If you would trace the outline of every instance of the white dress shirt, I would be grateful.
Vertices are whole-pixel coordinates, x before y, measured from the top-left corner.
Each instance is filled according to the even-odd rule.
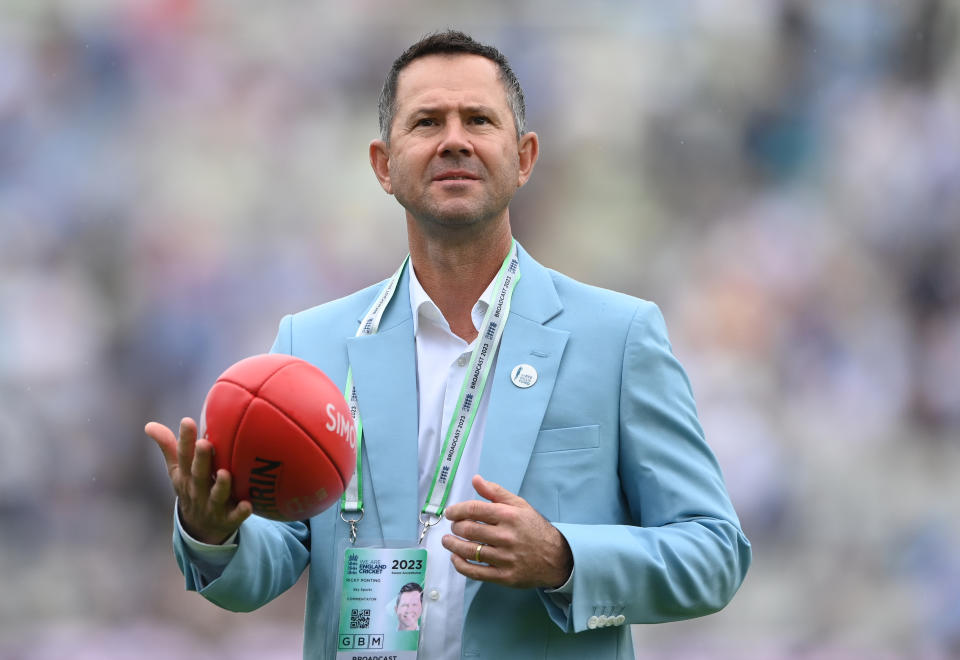
[[[429,297],[410,268],[409,286],[416,347],[419,409],[418,458],[419,473],[418,502],[424,502],[432,482],[441,448],[459,396],[476,339],[470,344],[454,334],[439,309]],[[443,535],[450,533],[451,522],[444,518],[426,534],[424,542],[429,555],[424,588],[424,608],[421,620],[420,659],[455,660],[460,656],[466,578],[456,571],[441,541]],[[448,504],[479,498],[470,482],[479,467],[489,396],[486,389],[482,397],[453,482]],[[473,325],[479,330],[493,296],[493,280],[472,308]],[[493,383],[495,361],[486,382]]]

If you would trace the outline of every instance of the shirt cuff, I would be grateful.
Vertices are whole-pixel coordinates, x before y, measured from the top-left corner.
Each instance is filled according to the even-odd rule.
[[[556,589],[543,589],[542,591],[544,596],[552,605],[558,609],[564,619],[569,620],[572,608],[573,594],[573,575],[574,567],[569,577],[565,583]]]
[[[575,566],[571,571],[570,575],[565,583],[555,589],[544,589],[544,593],[551,595],[563,595],[572,597],[573,591],[573,577],[575,570]]]

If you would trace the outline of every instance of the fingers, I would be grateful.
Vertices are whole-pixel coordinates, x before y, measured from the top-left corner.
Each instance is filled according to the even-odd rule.
[[[211,468],[213,453],[214,449],[212,443],[205,439],[196,440],[193,460],[191,465],[190,472],[193,482],[195,488],[202,489],[209,489],[211,485]]]
[[[210,490],[209,498],[211,502],[218,505],[225,506],[229,500],[231,493],[231,475],[226,469],[221,469],[217,471],[215,480]]]
[[[179,428],[179,437],[175,437],[173,431],[162,424],[152,422],[145,425],[145,433],[155,441],[163,453],[174,490],[177,495],[181,522],[186,532],[195,539],[207,543],[220,543],[231,535],[253,512],[252,504],[246,500],[235,503],[232,497],[232,477],[227,469],[214,470],[215,447],[206,437],[197,439],[197,426],[191,418],[183,418]]]
[[[447,507],[444,515],[451,521],[466,520],[474,520],[492,524],[498,524],[504,521],[510,514],[508,509],[517,507],[527,509],[531,508],[525,499],[516,495],[494,482],[485,480],[479,475],[475,475],[472,480],[473,485],[479,495],[491,502],[484,502],[477,500],[471,500],[455,504]]]
[[[146,424],[144,431],[159,447],[167,464],[168,472],[176,484],[188,475],[196,482],[208,482],[213,449],[212,444],[204,439],[198,442],[196,426],[192,419],[184,418],[181,422],[178,439],[170,428],[156,422]],[[181,477],[176,477],[175,472],[179,470]],[[196,448],[199,443],[200,449]]]
[[[500,584],[508,584],[507,572],[497,566],[472,563],[466,560],[458,554],[450,553],[451,561],[458,572],[471,579],[482,581],[492,582]],[[487,550],[485,546],[481,553],[485,554]]]
[[[442,544],[450,553],[451,561],[458,572],[471,579],[491,582],[507,585],[511,583],[511,567],[513,563],[508,553],[494,546],[461,539],[451,535],[445,535],[442,539]],[[476,562],[479,553],[479,563]],[[478,545],[480,549],[478,554]]]
[[[478,543],[504,548],[511,547],[512,541],[509,531],[494,525],[486,525],[464,520],[455,523],[450,526],[451,538],[459,538],[472,545],[475,550]],[[473,558],[471,553],[462,555],[468,559]]]
[[[456,521],[451,526],[451,532],[455,535],[470,542],[477,543],[490,544],[499,547],[505,547],[510,544],[509,535],[500,526],[480,523],[469,520]]]
[[[199,541],[216,544],[221,543],[233,533],[252,513],[252,505],[247,499],[233,505],[231,489],[232,478],[228,470],[223,469],[217,470],[215,478],[211,482],[208,469],[203,469],[204,455],[209,456],[206,440],[199,440],[197,444],[196,459],[193,466],[201,466],[190,477],[189,484],[180,496],[179,502],[181,521],[188,534]]]
[[[226,524],[233,529],[238,528],[253,512],[251,503],[247,500],[243,500],[236,505],[226,516]]]
[[[240,501],[232,510],[227,509],[231,496],[231,490],[232,478],[230,472],[224,469],[221,469],[217,471],[215,480],[210,490],[209,501],[215,506],[221,507],[227,510],[227,522],[230,524],[236,523],[238,525],[244,520],[252,514],[252,505],[249,501],[245,500]]]
[[[451,535],[445,535],[441,540],[442,546],[455,555],[471,562],[477,562],[477,549],[480,545],[480,557],[479,562],[491,565],[501,565],[509,563],[508,553],[496,546],[471,539],[468,540]]]
[[[485,480],[479,473],[472,478],[472,484],[479,495],[484,498],[492,502],[518,506],[528,506],[526,500],[516,495],[494,482]]]
[[[179,432],[179,439],[177,445],[177,450],[178,466],[182,474],[187,475],[191,474],[195,448],[196,438],[196,427],[192,419],[188,418],[183,418],[180,425]]]
[[[489,502],[484,502],[477,500],[470,500],[468,501],[454,504],[447,507],[444,514],[447,519],[452,521],[467,520],[474,520],[484,522],[490,524],[497,524],[502,521],[504,512],[501,505]]]

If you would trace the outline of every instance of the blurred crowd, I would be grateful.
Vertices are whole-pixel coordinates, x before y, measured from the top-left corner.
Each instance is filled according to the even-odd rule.
[[[542,156],[533,179],[511,206],[515,234],[540,262],[583,280],[660,303],[677,353],[690,374],[702,419],[755,552],[755,566],[731,607],[710,619],[635,629],[637,651],[652,658],[960,657],[960,226],[960,4],[954,0],[777,0],[658,2],[497,1],[470,8],[435,2],[204,3],[197,0],[6,0],[0,7],[0,560],[0,658],[298,658],[303,594],[298,590],[255,615],[228,615],[184,592],[169,546],[173,497],[159,453],[140,430],[151,418],[175,427],[181,416],[197,416],[208,386],[233,361],[270,348],[280,315],[323,302],[387,277],[405,255],[402,211],[378,187],[365,156],[377,129],[376,97],[391,60],[427,31],[457,26],[505,51],[526,90],[529,126],[541,136]]]

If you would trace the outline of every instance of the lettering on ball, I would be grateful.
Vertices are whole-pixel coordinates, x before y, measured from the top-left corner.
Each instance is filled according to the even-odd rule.
[[[356,438],[355,427],[352,419],[344,415],[336,409],[333,403],[326,404],[326,411],[329,421],[326,425],[326,429],[334,432],[338,435],[349,445],[351,449],[356,449]]]
[[[283,503],[284,508],[283,515],[288,518],[300,518],[311,512],[316,508],[322,507],[328,498],[328,493],[326,489],[321,487],[312,494],[294,497]]]
[[[258,514],[270,514],[279,515],[276,497],[276,485],[279,473],[283,466],[282,462],[256,457],[254,466],[251,470],[249,494],[251,503]]]

